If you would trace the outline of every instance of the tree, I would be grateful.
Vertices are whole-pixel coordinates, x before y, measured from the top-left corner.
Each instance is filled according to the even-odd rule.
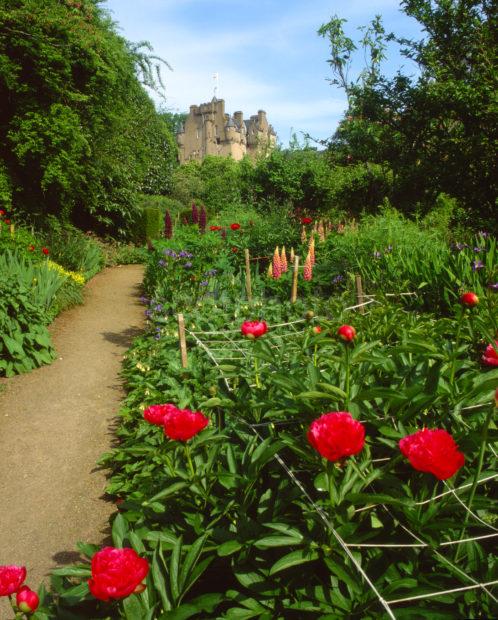
[[[496,200],[498,193],[498,169],[496,161],[498,138],[497,68],[498,40],[496,36],[497,6],[489,0],[403,0],[402,6],[405,13],[419,21],[426,37],[418,41],[397,38],[393,33],[386,39],[399,42],[404,55],[417,63],[420,75],[412,77],[399,73],[390,80],[378,73],[369,72],[370,79],[348,82],[349,108],[345,118],[329,144],[333,159],[345,163],[349,160],[374,162],[393,170],[393,201],[406,210],[429,209],[439,193],[444,192],[457,198],[466,209],[469,221],[477,225],[496,224]],[[335,83],[341,83],[340,63],[347,63],[353,49],[341,29],[327,28],[331,41],[332,65]]]
[[[96,0],[4,0],[0,16],[0,199],[14,208],[35,215],[53,214],[86,227],[96,225],[111,232],[125,233],[134,220],[136,192],[167,191],[176,158],[176,146],[167,125],[161,120],[140,81],[153,86],[155,56],[148,60],[142,44],[132,45],[116,34],[112,21]]]

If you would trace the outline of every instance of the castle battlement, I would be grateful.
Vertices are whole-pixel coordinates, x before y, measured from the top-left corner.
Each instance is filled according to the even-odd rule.
[[[190,112],[186,119],[184,127],[177,134],[177,141],[179,148],[180,163],[192,160],[201,160],[207,155],[231,156],[234,160],[240,160],[247,154],[254,157],[269,151],[276,146],[276,133],[266,119],[266,111],[260,110],[248,120],[244,120],[242,111],[237,111],[232,116],[225,112],[225,104],[224,100],[214,98],[209,102],[190,106]]]

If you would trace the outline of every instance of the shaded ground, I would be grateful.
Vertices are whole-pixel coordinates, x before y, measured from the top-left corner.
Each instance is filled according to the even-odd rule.
[[[27,582],[34,590],[52,567],[77,560],[75,543],[80,540],[100,544],[108,535],[108,520],[115,506],[104,498],[105,474],[96,467],[98,457],[110,448],[113,437],[111,427],[123,396],[119,373],[123,354],[134,336],[140,333],[143,323],[143,309],[138,300],[143,271],[141,266],[131,265],[108,269],[96,276],[86,287],[85,304],[63,313],[49,328],[59,357],[53,364],[0,382],[0,415],[0,564],[26,565],[28,572]],[[0,602],[0,618],[10,617],[2,603]]]

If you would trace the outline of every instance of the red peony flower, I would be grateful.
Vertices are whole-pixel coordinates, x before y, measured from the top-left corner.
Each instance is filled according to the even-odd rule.
[[[466,292],[461,295],[460,300],[461,304],[465,306],[470,307],[476,306],[479,302],[479,298],[478,297],[475,293],[471,292]]]
[[[143,415],[144,419],[151,423],[156,425],[163,426],[164,422],[165,415],[177,409],[174,405],[170,404],[162,404],[158,405],[154,405],[150,406],[144,410]]]
[[[209,423],[209,419],[202,412],[194,412],[187,409],[175,409],[176,410],[168,412],[164,418],[164,432],[166,436],[173,440],[180,441],[187,441],[204,429]]]
[[[19,609],[26,614],[35,612],[39,605],[39,598],[36,592],[32,591],[29,587],[23,585],[16,595],[16,604]]]
[[[4,210],[0,210],[0,217],[4,216],[5,215],[5,211]]]
[[[245,321],[241,327],[241,332],[243,335],[253,339],[257,338],[263,335],[268,332],[268,327],[265,321]]]
[[[10,219],[6,219],[5,218],[4,223],[8,225],[11,224],[11,220]]]
[[[356,332],[355,328],[349,325],[342,325],[342,326],[338,328],[337,333],[341,339],[347,342],[351,342],[356,336]]]
[[[303,217],[302,219],[301,217],[301,222],[303,225],[307,225],[312,223],[312,218],[308,217]]]
[[[18,591],[26,578],[26,569],[27,568],[13,565],[9,565],[5,566],[0,566],[0,596],[8,596]]]
[[[93,596],[100,600],[107,601],[111,599],[125,598],[136,591],[143,591],[141,583],[146,576],[149,570],[148,562],[142,558],[131,548],[120,549],[112,547],[105,547],[93,555],[91,566],[92,578],[88,581],[89,589]]]
[[[323,457],[330,461],[334,462],[338,460],[358,453],[363,449],[365,441],[365,429],[363,425],[352,417],[349,412],[330,412],[324,414],[312,422],[308,431],[307,436],[310,443]]]
[[[35,246],[32,244],[31,243],[28,247],[28,252],[29,250],[31,252],[35,250]]]
[[[498,366],[498,354],[492,344],[489,344],[486,348],[484,354],[482,358],[483,363],[489,366]],[[495,345],[498,350],[498,340],[495,340]]]
[[[241,228],[240,224],[236,223],[232,223],[230,226],[231,230],[235,231]]]
[[[43,247],[42,250],[41,250],[44,255],[48,256],[49,254],[49,249],[45,247]]]
[[[428,430],[430,429],[423,429],[400,440],[399,447],[403,455],[408,458],[411,464],[416,470],[432,474],[440,480],[446,480],[455,474],[465,463],[465,457],[459,450],[453,438],[446,430],[440,429]]]
[[[213,225],[211,226],[210,227],[210,231],[217,231],[221,230],[221,226]]]

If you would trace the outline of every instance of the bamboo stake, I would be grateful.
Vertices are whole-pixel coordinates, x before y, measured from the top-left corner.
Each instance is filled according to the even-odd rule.
[[[362,287],[362,280],[360,275],[356,275],[355,277],[356,289],[357,299],[359,306],[359,310],[361,314],[365,314],[365,309],[363,305],[361,304],[364,304],[364,295]]]
[[[297,299],[297,287],[298,283],[299,263],[299,256],[296,255],[294,258],[294,264],[293,277],[292,286],[291,299],[291,303],[295,303]]]
[[[13,239],[15,231],[15,226],[12,222],[10,225],[10,235]]]
[[[249,303],[252,301],[251,272],[250,269],[250,258],[249,249],[244,249],[245,257],[245,282],[247,298]]]
[[[188,363],[187,356],[187,348],[185,334],[185,326],[184,317],[182,313],[178,313],[178,333],[180,349],[181,359],[182,368],[186,368]]]

